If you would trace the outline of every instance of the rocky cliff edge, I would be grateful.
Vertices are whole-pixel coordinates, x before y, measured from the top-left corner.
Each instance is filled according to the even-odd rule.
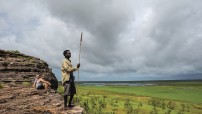
[[[36,75],[39,74],[43,74],[44,76],[43,78],[51,83],[51,88],[56,90],[58,87],[58,81],[54,74],[52,72],[52,70],[51,70],[46,62],[35,57],[26,55],[21,53],[18,51],[10,51],[0,50],[0,82],[7,83],[13,82],[18,83],[29,82],[33,82]]]

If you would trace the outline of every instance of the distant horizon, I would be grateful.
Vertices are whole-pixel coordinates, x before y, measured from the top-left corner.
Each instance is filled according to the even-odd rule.
[[[110,80],[102,81],[96,80],[92,81],[78,81],[80,82],[161,82],[162,81],[162,82],[166,81],[164,82],[169,81],[202,81],[202,79],[184,79],[180,80],[140,80],[129,81],[125,80],[121,81],[108,81]],[[77,80],[74,82],[78,82]],[[63,81],[59,81],[57,82],[61,82]]]
[[[202,74],[189,74],[167,75],[154,75],[147,73],[149,74],[139,74],[133,73],[111,74],[110,73],[108,74],[98,75],[100,74],[90,74],[85,72],[80,69],[80,73],[79,80],[82,81],[145,81],[162,80],[202,80]],[[61,76],[61,71],[62,70],[53,68],[52,71],[55,75],[58,80],[61,81],[62,77]],[[75,79],[77,82],[78,78],[78,71],[77,71],[75,72],[74,73]]]

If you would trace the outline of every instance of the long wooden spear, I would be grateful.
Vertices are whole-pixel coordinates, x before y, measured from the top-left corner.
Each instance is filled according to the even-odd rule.
[[[82,39],[83,32],[81,32],[80,44],[79,57],[79,64],[80,62],[81,49]],[[80,74],[79,76],[80,72],[79,74],[79,68],[78,70],[78,81],[79,83]]]
[[[76,92],[77,99],[77,103],[78,101],[79,100],[77,95],[78,95],[78,86],[79,84],[80,72],[78,68],[78,79],[76,89],[77,87],[77,93]],[[80,60],[81,50],[82,38],[83,32],[81,32],[80,45],[79,54],[79,58],[77,59],[79,59],[78,61],[80,64]]]
[[[80,44],[79,57],[79,64],[80,62],[80,58],[81,50],[82,38],[83,32],[81,32],[81,35]]]

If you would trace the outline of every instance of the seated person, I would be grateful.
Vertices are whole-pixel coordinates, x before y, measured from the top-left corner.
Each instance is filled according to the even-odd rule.
[[[43,79],[42,78],[40,75],[36,75],[36,76],[33,86],[37,89],[48,89],[49,88],[51,84],[47,81],[46,81]]]

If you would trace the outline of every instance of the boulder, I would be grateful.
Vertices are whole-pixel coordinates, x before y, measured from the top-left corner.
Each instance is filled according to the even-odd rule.
[[[22,83],[26,82],[33,83],[36,75],[38,74],[42,74],[45,75],[41,78],[43,78],[51,83],[51,88],[56,90],[58,87],[58,81],[48,64],[44,61],[36,57],[31,56],[23,54],[18,51],[10,51],[0,50],[0,82],[5,83],[14,83],[12,82],[18,83]]]

